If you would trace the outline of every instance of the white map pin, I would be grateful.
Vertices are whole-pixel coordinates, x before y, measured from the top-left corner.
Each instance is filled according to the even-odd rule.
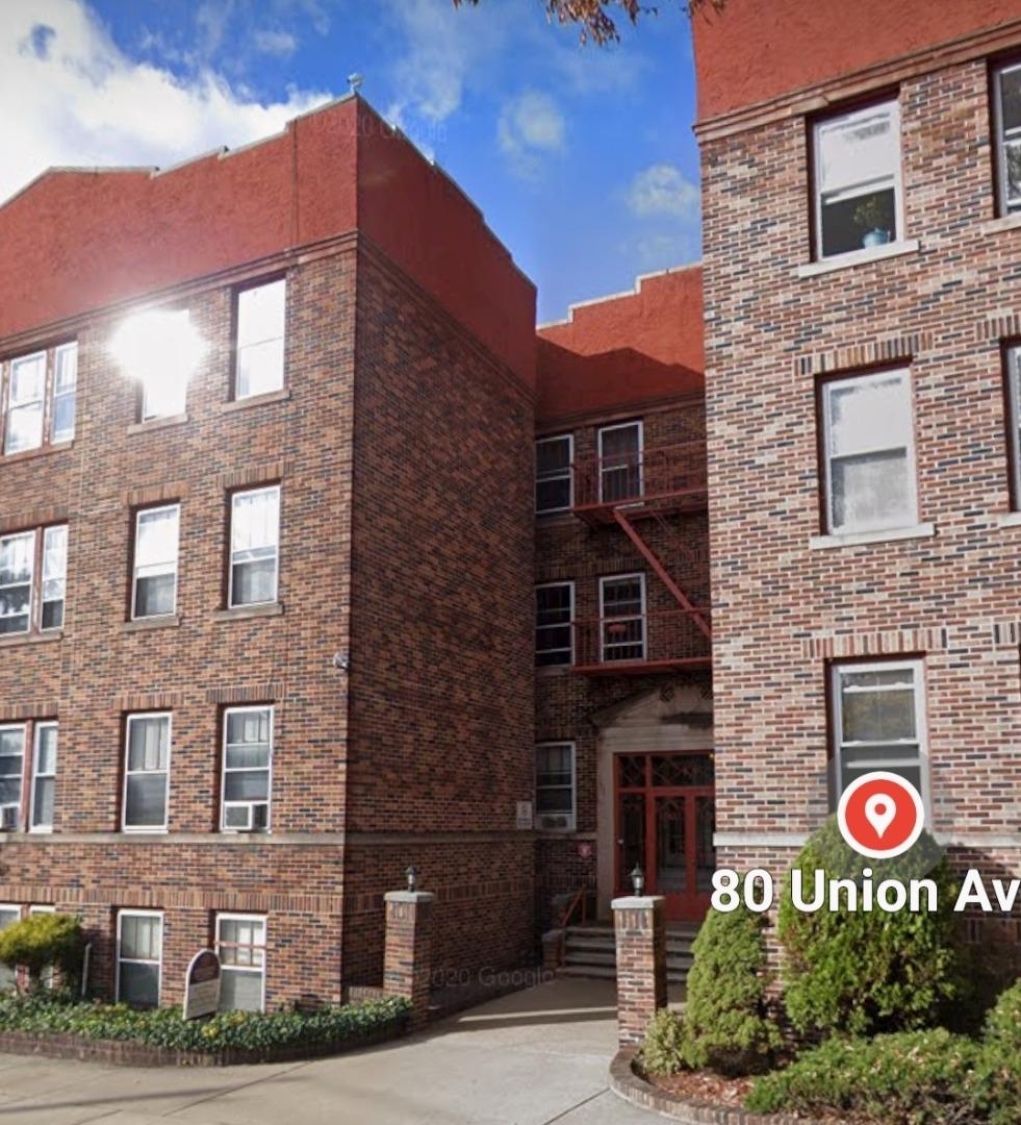
[[[885,794],[877,793],[867,799],[864,809],[864,815],[880,839],[881,839],[896,817],[897,811],[896,804],[893,798]]]

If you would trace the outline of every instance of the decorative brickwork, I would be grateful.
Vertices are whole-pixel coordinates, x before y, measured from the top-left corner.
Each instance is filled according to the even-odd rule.
[[[642,1041],[647,1025],[657,1010],[667,1004],[665,899],[661,896],[618,898],[612,902],[616,943],[618,1034],[620,1045],[638,1044]]]
[[[428,1019],[429,999],[432,977],[431,953],[432,949],[432,918],[435,896],[428,892],[405,892],[386,893],[386,925],[384,971],[384,990],[386,994],[404,997],[412,1003],[412,1027]]]

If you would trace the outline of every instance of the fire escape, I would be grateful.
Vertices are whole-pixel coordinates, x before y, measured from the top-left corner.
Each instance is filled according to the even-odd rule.
[[[701,426],[683,435],[683,440],[665,446],[644,448],[641,422],[601,429],[597,456],[590,462],[574,464],[574,514],[592,527],[617,526],[649,566],[646,574],[604,578],[600,582],[600,617],[575,621],[575,672],[588,675],[642,674],[711,666],[711,624],[708,597],[708,546],[703,535],[692,544],[692,518],[707,511],[707,466],[705,441]]]

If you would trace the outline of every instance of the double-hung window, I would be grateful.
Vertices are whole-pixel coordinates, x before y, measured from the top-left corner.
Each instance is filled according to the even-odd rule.
[[[272,486],[234,493],[231,498],[231,524],[228,604],[231,608],[254,604],[271,603],[277,601],[279,549],[280,486]]]
[[[816,256],[823,259],[903,239],[903,229],[899,104],[893,99],[849,112],[816,120],[812,127],[815,182],[813,194]]]
[[[8,831],[16,829],[22,824],[21,815],[23,796],[23,781],[25,769],[26,724],[0,726],[0,828]]]
[[[866,773],[879,770],[895,773],[914,785],[923,798],[927,798],[928,779],[926,765],[927,756],[924,719],[924,691],[922,665],[920,661],[884,661],[865,664],[837,664],[832,669],[831,697],[834,709],[833,733],[834,737],[833,756],[836,801],[851,783]]]
[[[163,932],[163,918],[161,912],[122,910],[118,912],[117,939],[117,978],[116,1001],[139,1007],[157,1007],[160,1001]]]
[[[128,715],[126,727],[125,775],[123,811],[123,828],[127,831],[165,831],[168,821],[168,800],[171,742],[171,717],[169,713],[156,713]]]
[[[1006,353],[1008,386],[1009,418],[1009,438],[1011,454],[1012,472],[1011,484],[1014,510],[1021,510],[1021,345],[1016,345],[1009,348]]]
[[[35,724],[34,735],[33,763],[31,787],[29,829],[33,832],[49,832],[53,829],[57,756],[58,726],[56,722],[41,722]]]
[[[535,655],[537,668],[573,664],[574,585],[571,581],[538,586],[535,591],[536,612],[535,633]]]
[[[610,503],[641,499],[643,492],[643,424],[639,421],[602,427],[598,433],[599,463],[599,489],[600,501]]]
[[[535,444],[535,509],[537,514],[545,514],[570,510],[573,502],[573,468],[573,435],[561,435],[539,439]]]
[[[244,289],[237,293],[237,331],[235,353],[235,375],[234,398],[241,399],[282,389],[284,384],[286,283],[282,278],[269,283]]]
[[[70,441],[74,437],[76,400],[78,347],[75,341],[53,348],[15,357],[0,366],[0,388],[4,411],[2,434],[2,452],[7,455],[38,449],[46,443],[55,444]]]
[[[137,511],[135,521],[134,567],[132,590],[132,619],[138,619],[168,615],[175,613],[178,565],[180,508],[177,504]]]
[[[0,904],[0,931],[16,923],[21,920],[21,907],[14,904]],[[12,991],[16,988],[18,974],[15,968],[5,965],[0,965],[0,992]]]
[[[645,628],[645,593],[644,574],[637,574],[600,578],[601,627],[602,639],[601,653],[603,662],[641,660],[645,658],[646,645]]]
[[[266,921],[265,917],[228,914],[218,914],[217,919],[217,952],[221,962],[221,978],[220,1011],[236,1010],[263,1011],[265,1004]]]
[[[573,830],[575,826],[575,748],[572,742],[554,742],[539,744],[536,748],[536,827],[543,829]]]
[[[50,832],[53,826],[57,753],[58,725],[55,720],[30,723],[0,725],[0,828],[5,831],[15,831],[24,827],[26,806],[29,831]],[[30,769],[26,769],[30,752]]]
[[[65,597],[68,535],[66,525],[55,525],[44,529],[24,531],[0,537],[0,636],[59,629],[63,626]]]
[[[269,707],[240,707],[227,709],[224,715],[222,829],[230,831],[267,830],[269,825],[273,731],[273,709]]]
[[[994,116],[996,135],[997,200],[999,214],[1006,215],[1021,210],[1021,62],[1016,62],[993,71]]]
[[[852,533],[909,527],[917,523],[917,507],[910,374],[904,370],[864,375],[825,383],[821,387],[825,465],[826,521],[828,533]]]

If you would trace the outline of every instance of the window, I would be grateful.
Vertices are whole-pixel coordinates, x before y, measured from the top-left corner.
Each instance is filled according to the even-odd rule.
[[[146,329],[147,322],[141,321],[138,333],[140,339],[134,342],[135,350],[140,353],[131,366],[133,371],[137,371],[141,380],[141,422],[176,417],[185,414],[188,377],[195,367],[200,349],[188,310],[158,310],[148,314],[153,318],[150,329]]]
[[[161,831],[167,828],[167,815],[171,733],[171,714],[130,715],[127,720],[123,826],[125,830],[146,831]]]
[[[21,909],[18,905],[6,904],[0,904],[0,931],[21,920]],[[17,982],[17,969],[5,965],[0,965],[0,992],[10,991],[16,988]]]
[[[16,725],[0,726],[0,828],[7,830],[15,830],[21,825],[22,791],[24,768],[26,732],[25,725]]]
[[[834,703],[834,773],[837,799],[850,783],[863,774],[875,770],[885,770],[899,775],[912,783],[926,799],[927,791],[922,665],[917,661],[837,665],[832,670],[832,696]]]
[[[645,658],[645,597],[644,574],[624,575],[600,579],[600,589],[602,640],[602,658],[603,662],[641,660]]]
[[[30,802],[30,831],[41,832],[52,831],[54,815],[55,781],[57,756],[58,725],[53,721],[35,725],[31,795]]]
[[[574,584],[570,582],[541,585],[535,590],[536,608],[535,645],[536,666],[541,667],[573,664],[573,626]]]
[[[1011,455],[1013,506],[1015,510],[1021,509],[1021,345],[1016,345],[1009,348],[1006,353],[1007,365],[1009,411],[1009,439]]]
[[[832,533],[850,533],[913,526],[917,520],[910,376],[905,370],[867,375],[824,383],[822,389],[827,530]]]
[[[540,514],[570,510],[573,502],[572,476],[573,440],[571,434],[541,439],[536,443],[535,511]]]
[[[27,633],[35,627],[43,631],[62,628],[64,616],[68,535],[66,525],[56,525],[39,531],[31,530],[0,537],[0,636]]]
[[[601,428],[598,435],[600,472],[600,500],[604,502],[615,502],[641,498],[643,491],[643,469],[642,465],[643,427],[641,421]]]
[[[44,442],[44,433],[51,444],[69,441],[74,437],[77,373],[77,342],[70,342],[49,350],[44,350],[13,358],[0,368],[0,375],[6,374],[5,384],[6,412],[3,428],[3,454],[12,454],[40,448]]]
[[[49,989],[53,989],[55,982],[55,968],[52,964],[45,968],[41,975],[40,980],[43,987]],[[31,905],[28,910],[28,916],[31,917],[56,913],[56,907],[52,905]]]
[[[163,922],[162,914],[157,912],[121,910],[118,914],[117,937],[117,976],[116,1001],[140,1007],[158,1007],[160,998]]]
[[[823,259],[901,239],[903,235],[899,106],[895,99],[818,121],[813,125],[814,199],[816,257]]]
[[[233,493],[231,517],[231,544],[228,605],[232,607],[275,602],[277,598],[280,490],[278,486]]]
[[[286,288],[284,278],[270,283],[242,290],[237,294],[237,331],[234,397],[240,399],[281,389],[284,384],[284,355]]]
[[[1005,215],[1021,209],[1021,63],[1014,63],[993,72],[994,109],[997,143],[996,149],[998,213]]]
[[[566,742],[540,744],[536,748],[536,828],[573,830],[575,826],[575,748],[573,743]]]
[[[269,826],[269,813],[273,728],[273,709],[269,707],[228,708],[224,716],[224,736],[222,826],[224,830],[266,830]]]
[[[263,1011],[265,1003],[265,969],[266,919],[261,917],[221,914],[217,916],[217,953],[221,960],[221,981],[220,1010]]]
[[[179,542],[179,505],[140,510],[136,515],[132,609],[132,619],[138,619],[172,614],[175,612]]]

